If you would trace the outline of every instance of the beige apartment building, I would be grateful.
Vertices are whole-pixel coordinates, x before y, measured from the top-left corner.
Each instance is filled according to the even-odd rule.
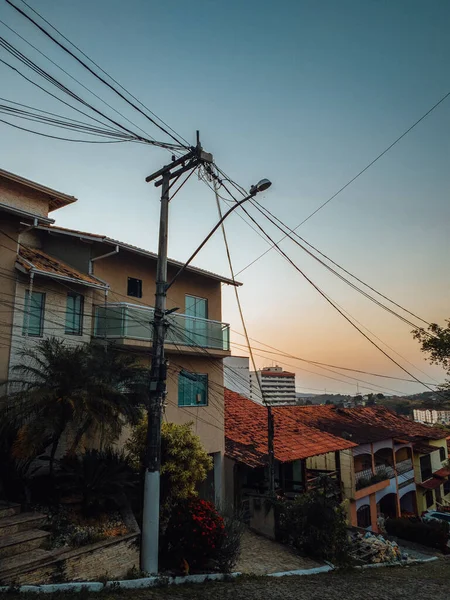
[[[116,345],[126,351],[137,353],[143,362],[150,362],[156,266],[156,254],[99,234],[66,229],[55,225],[48,213],[76,201],[73,197],[65,195],[0,169],[0,301],[2,305],[0,360],[0,380],[6,380],[19,359],[19,351],[46,336],[55,336],[71,344],[84,343],[96,338],[103,343]],[[164,415],[168,421],[179,423],[192,422],[206,449],[214,457],[214,471],[208,484],[208,493],[218,500],[222,497],[224,442],[223,358],[229,355],[229,326],[221,321],[221,284],[233,281],[210,272],[189,266],[170,288],[167,304],[168,309],[177,309],[168,318],[166,353],[168,360],[168,391]],[[183,264],[169,260],[168,281],[174,276]]]

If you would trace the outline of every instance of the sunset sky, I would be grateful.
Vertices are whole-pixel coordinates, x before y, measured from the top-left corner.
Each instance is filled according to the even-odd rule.
[[[77,0],[29,0],[30,4],[95,61],[185,138],[195,144],[195,130],[200,129],[203,146],[235,181],[247,188],[265,176],[274,183],[258,200],[293,228],[368,164],[449,91],[450,3],[446,0],[307,0],[220,0],[130,0]],[[339,264],[425,320],[442,323],[450,317],[448,263],[450,251],[450,97],[372,167],[299,229],[299,234]],[[46,139],[13,129],[0,122],[0,167],[77,197],[79,202],[54,214],[57,224],[104,234],[154,251],[157,247],[160,190],[144,182],[146,176],[171,160],[167,151],[138,144],[79,144]],[[274,250],[239,275],[243,308],[251,337],[293,356],[398,377],[409,377],[360,335]],[[320,288],[378,338],[381,347],[423,382],[443,381],[444,372],[426,363],[411,335],[411,327],[377,307],[323,269],[288,239],[281,247]],[[195,175],[171,203],[169,254],[174,258],[185,261],[218,219],[214,195]],[[155,138],[169,142],[166,136],[92,78],[4,2],[0,4],[1,19]],[[357,393],[356,381],[302,363],[295,359],[267,355],[256,349],[258,367],[277,363],[297,372],[297,391]],[[42,93],[0,62],[0,96],[76,118],[76,113]],[[239,272],[269,247],[236,212],[226,224],[235,272]],[[78,86],[0,23],[1,35],[99,108],[102,103]],[[409,393],[427,390],[418,384],[347,373],[360,379],[359,392]],[[196,265],[229,276],[229,269],[220,231],[196,259]],[[232,324],[232,343],[245,344],[232,288],[224,288],[223,319]],[[273,238],[282,236],[250,206],[249,210]],[[0,58],[15,64],[12,58],[0,49]],[[235,345],[232,353],[247,354],[242,346]],[[346,381],[340,382],[322,377],[321,373]]]

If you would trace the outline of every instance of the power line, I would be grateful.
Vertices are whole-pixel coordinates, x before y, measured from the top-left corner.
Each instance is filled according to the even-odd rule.
[[[178,133],[163,120],[152,111],[108,73],[77,46],[65,36],[53,25],[47,20],[24,0],[20,1],[24,4],[38,16],[72,46],[86,58],[104,74],[124,91],[132,98],[137,101],[140,106],[141,106],[161,122],[177,136],[183,140],[189,147],[189,142]]]
[[[89,88],[64,69],[44,53],[16,31],[0,19],[0,23],[1,23],[17,36],[45,58],[69,77],[90,93],[95,97],[102,102],[112,110],[118,114],[128,122],[134,126],[147,136],[152,140],[157,141],[143,129],[111,105]],[[171,148],[166,148],[170,151]]]
[[[0,123],[1,122],[14,128],[30,133],[44,137],[65,141],[83,143],[107,144],[116,143],[125,143],[133,140],[118,140],[91,140],[68,138],[48,134],[34,130],[29,129],[7,121],[3,119],[0,119]]]
[[[419,124],[431,113],[450,96],[450,92],[447,92],[444,96],[439,99],[434,105],[397,138],[384,150],[378,155],[345,184],[304,219],[295,227],[292,229],[295,231],[331,202],[335,198],[348,187],[387,153],[399,142]],[[275,242],[274,242],[271,247],[256,258],[237,273],[238,275],[258,261],[269,252],[276,247]],[[278,245],[280,243],[287,237],[286,235],[279,239],[277,243]]]
[[[433,389],[416,377],[387,353],[356,325],[351,318],[346,315],[323,290],[310,279],[278,245],[261,226],[246,210],[244,206],[243,209],[255,224],[285,258],[310,284],[329,304],[367,340],[392,362],[416,381],[431,391],[436,392]]]
[[[135,104],[128,99],[112,85],[92,69],[81,59],[75,55],[72,51],[59,41],[43,27],[38,23],[29,15],[11,2],[11,0],[5,0],[8,4],[33,24],[43,33],[64,51],[75,59],[80,64],[85,68],[95,77],[109,88],[131,106],[155,125],[162,131],[177,143],[185,148],[189,148],[183,144],[164,127],[159,124]],[[32,10],[42,18],[33,8]]]
[[[410,311],[362,280],[326,255],[295,232],[295,230],[291,229],[270,211],[256,200],[258,199],[253,199],[253,203],[257,205],[259,209],[267,213],[284,227],[289,230],[289,232],[297,237],[315,251],[337,267],[368,288],[393,304],[405,312],[416,318],[429,326],[430,323],[414,313]],[[303,250],[304,248],[300,245]],[[293,239],[289,236],[290,239]]]

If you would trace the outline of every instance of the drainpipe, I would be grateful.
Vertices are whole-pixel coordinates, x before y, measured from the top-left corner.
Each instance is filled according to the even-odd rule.
[[[34,275],[34,271],[30,269],[30,282],[29,289],[28,304],[28,308],[26,313],[25,334],[24,334],[27,339],[29,335],[29,324],[31,312],[32,295],[33,291]]]
[[[89,274],[92,275],[93,273],[93,267],[92,263],[95,261],[106,258],[108,257],[119,253],[119,247],[120,246],[116,245],[114,250],[110,252],[90,259],[89,266]]]

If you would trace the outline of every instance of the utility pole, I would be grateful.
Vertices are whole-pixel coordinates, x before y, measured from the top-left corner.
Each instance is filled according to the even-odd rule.
[[[272,411],[272,407],[269,403],[267,406],[268,430],[268,458],[269,480],[269,494],[271,497],[275,497],[275,466],[274,443],[274,420]]]
[[[162,186],[160,219],[158,257],[157,262],[155,304],[153,328],[153,340],[148,411],[147,446],[146,450],[143,515],[141,547],[141,568],[145,573],[158,574],[159,528],[161,440],[161,422],[162,408],[166,394],[166,364],[164,350],[164,344],[167,326],[166,315],[170,311],[166,311],[168,230],[170,181],[195,168],[203,163],[213,163],[212,155],[202,150],[197,131],[197,145],[179,159],[173,158],[172,162],[146,178],[147,183],[156,180],[155,187]]]

